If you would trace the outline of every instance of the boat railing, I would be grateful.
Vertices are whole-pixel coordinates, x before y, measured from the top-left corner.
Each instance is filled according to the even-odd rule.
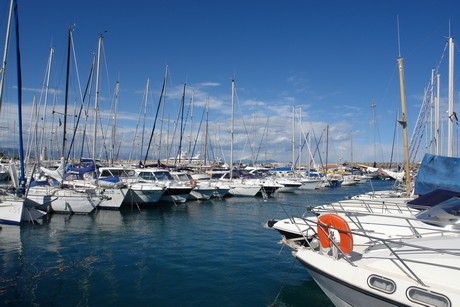
[[[335,211],[339,210],[340,211],[351,210],[358,211],[358,210],[371,213],[379,213],[377,212],[386,213],[406,213],[413,214],[417,213],[421,210],[429,209],[429,206],[423,207],[419,207],[416,209],[408,207],[405,203],[398,202],[392,201],[388,201],[365,199],[355,199],[351,200],[340,201],[323,206],[325,208],[330,208]]]
[[[369,226],[376,225],[384,225],[377,221],[373,222],[366,221],[362,223],[362,217],[385,217],[386,219],[385,226],[403,229],[409,229],[414,237],[419,237],[436,234],[446,231],[448,230],[443,227],[434,228],[435,221],[433,220],[417,218],[416,216],[409,214],[379,213],[371,212],[354,211],[348,207],[344,210],[330,210],[322,208],[313,208],[311,211],[319,215],[329,213],[334,213],[348,217],[348,222],[353,223],[363,234],[372,232],[368,230]],[[418,225],[414,225],[415,221],[424,223],[427,226]],[[460,229],[452,229],[448,231],[460,233]],[[393,220],[393,223],[388,222]]]
[[[329,249],[332,255],[336,259],[343,259],[352,266],[357,266],[354,262],[360,255],[352,255],[353,252],[347,254],[340,248],[340,242],[336,240],[333,230],[342,233],[349,234],[353,236],[358,236],[365,237],[371,241],[360,253],[363,254],[373,248],[386,248],[390,252],[389,257],[394,256],[394,261],[398,261],[402,266],[397,266],[403,273],[411,275],[421,286],[427,286],[410,265],[414,260],[404,258],[403,254],[407,253],[407,249],[400,249],[403,247],[411,247],[410,254],[420,253],[447,254],[457,256],[460,264],[460,254],[459,249],[455,246],[450,249],[442,249],[425,246],[404,241],[404,238],[385,238],[373,236],[368,232],[363,233],[359,231],[342,229],[321,223],[316,220],[306,218],[302,218],[308,227],[308,229],[314,233],[314,237],[318,238],[318,231],[324,231],[323,226],[329,228],[329,232],[325,233],[331,244],[331,248],[324,248],[318,240],[310,238],[306,241],[308,246],[302,247],[310,249],[324,255],[329,255],[326,249]],[[448,230],[440,228],[438,231],[433,231],[432,234],[447,236],[460,236],[460,231],[456,230]],[[301,248],[297,243],[283,238],[282,243],[287,245],[295,250]],[[313,225],[321,225],[322,227],[314,228]],[[414,229],[419,227],[410,226]],[[416,236],[411,238],[421,238]],[[455,268],[460,270],[460,266]]]

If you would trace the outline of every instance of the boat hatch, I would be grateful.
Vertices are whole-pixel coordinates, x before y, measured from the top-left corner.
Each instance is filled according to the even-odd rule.
[[[370,275],[368,279],[368,285],[369,287],[385,293],[390,294],[394,293],[396,290],[396,284],[391,280],[387,278],[381,276],[375,275]]]
[[[450,307],[451,303],[449,299],[444,295],[430,291],[425,289],[415,287],[411,287],[407,289],[406,294],[409,300],[415,303],[422,304],[426,306]]]

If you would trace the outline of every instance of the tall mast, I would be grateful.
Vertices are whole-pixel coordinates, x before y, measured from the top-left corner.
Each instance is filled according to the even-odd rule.
[[[148,158],[148,154],[150,149],[154,134],[157,121],[159,113],[162,100],[163,100],[163,111],[164,109],[164,103],[166,88],[168,66],[166,66],[166,70],[164,78],[163,86],[161,91],[160,98],[158,103],[152,130],[151,133],[148,146],[146,152],[144,160],[144,165],[145,165]],[[160,145],[158,146],[161,146],[162,133],[161,131],[163,130],[160,130]],[[158,154],[158,160],[159,162],[161,158],[160,156],[161,152],[159,149]],[[163,125],[162,123],[161,126]]]
[[[8,19],[8,23],[5,42],[4,50],[4,54],[2,64],[2,66],[0,70],[1,75],[0,80],[0,109],[1,109],[3,93],[4,85],[4,81],[6,70],[7,57],[8,53],[9,45],[9,40],[11,29],[12,20],[13,14],[14,0],[11,0],[10,3],[9,15]]]
[[[399,56],[398,61],[399,74],[400,82],[400,93],[401,97],[402,117],[399,121],[403,128],[404,151],[405,167],[406,189],[406,194],[410,195],[411,191],[410,176],[409,162],[408,139],[407,124],[406,101],[405,90],[404,79],[404,75],[403,58]]]
[[[233,77],[232,80],[232,84],[231,103],[231,110],[232,108],[231,117],[231,132],[230,130],[231,136],[231,143],[230,162],[230,179],[233,179],[233,157],[234,129],[234,82],[235,82]]]
[[[148,77],[146,84],[145,90],[144,93],[143,110],[144,114],[143,119],[143,125],[141,137],[141,149],[140,154],[142,155],[144,151],[144,145],[145,129],[146,113],[147,105],[147,101],[149,86],[149,79]],[[147,154],[145,155],[144,164],[145,164],[148,157],[148,151],[147,149]]]
[[[180,133],[179,140],[178,153],[178,157],[179,163],[181,163],[182,149],[182,144],[184,129],[184,116],[185,102],[185,98],[186,84],[184,84],[183,88],[183,92],[181,100],[180,113],[181,118],[180,119]]]
[[[353,167],[353,139],[352,130],[350,130],[350,167]]]
[[[435,106],[434,101],[434,77],[435,69],[432,69],[431,79],[430,86],[430,114],[429,140],[429,144],[431,144],[429,149],[431,154],[432,154],[436,151],[434,149],[436,145],[436,141],[434,141],[434,110]]]
[[[61,156],[65,158],[66,136],[67,115],[68,101],[69,84],[70,66],[71,47],[72,37],[72,27],[69,27],[68,32],[67,60],[66,77],[65,98],[64,110],[63,121],[64,119],[63,126],[63,132],[62,149]]]
[[[101,34],[99,35],[98,44],[97,60],[96,71],[96,75],[95,96],[95,107],[94,126],[93,149],[92,154],[94,162],[95,166],[96,164],[96,151],[97,129],[98,110],[99,92],[99,78],[100,66],[101,48],[103,39],[103,35]]]
[[[449,69],[448,92],[448,132],[447,141],[448,145],[447,150],[447,156],[452,158],[453,154],[453,133],[454,99],[454,45],[453,38],[449,36]]]
[[[376,105],[374,101],[375,100],[372,100],[371,105],[373,118],[372,120],[374,136],[374,142],[373,146],[374,152],[374,163],[378,162],[377,161],[376,146],[376,127],[375,110]]]
[[[435,154],[439,156],[440,150],[440,126],[439,119],[440,113],[439,115],[440,105],[440,75],[438,72],[437,77],[437,81],[436,86],[437,84],[437,90],[435,100],[435,138],[434,136],[435,142]]]
[[[17,195],[22,196],[25,190],[25,176],[24,153],[23,147],[22,112],[22,77],[21,70],[19,34],[19,25],[17,5],[18,4],[14,3],[14,10],[16,31],[16,48],[17,56],[16,54],[17,64],[17,80],[18,92],[18,120],[19,148],[20,168],[20,172],[17,193]]]
[[[405,171],[406,195],[410,195],[411,190],[410,167],[408,141],[407,123],[406,100],[404,78],[404,72],[403,59],[401,56],[400,47],[399,24],[399,16],[397,20],[398,34],[398,60],[397,58],[399,72],[400,86],[401,107],[402,117],[398,122],[402,125],[403,129],[404,154],[405,164]]]
[[[165,73],[164,78],[164,82],[162,92],[162,97],[160,97],[160,102],[163,101],[162,106],[162,111],[161,120],[159,140],[158,151],[158,159],[161,159],[162,138],[163,134],[164,116],[165,105],[166,93],[166,89],[168,73],[168,65],[166,65]],[[168,147],[167,145],[165,150],[166,156],[167,159],[168,157]]]
[[[191,161],[192,155],[191,157],[192,152],[191,143],[192,145],[193,121],[194,102],[194,98],[195,92],[193,89],[192,94],[191,102],[190,115],[190,127],[189,142],[188,153],[189,157],[189,161]]]
[[[204,150],[204,166],[208,165],[207,164],[207,148],[208,136],[208,132],[209,128],[208,123],[209,98],[209,96],[208,95],[206,102],[206,116],[205,133]]]
[[[111,151],[110,164],[113,165],[115,152],[114,154],[115,148],[116,131],[117,119],[118,102],[119,94],[119,82],[117,79],[116,83],[115,94],[115,107],[113,121],[112,132]]]
[[[295,169],[295,104],[293,107],[292,128],[292,161],[292,165],[291,170],[294,171]]]
[[[303,136],[302,117],[302,108],[303,107],[299,106],[299,146],[298,160],[299,170],[300,170],[302,164],[302,160]]]

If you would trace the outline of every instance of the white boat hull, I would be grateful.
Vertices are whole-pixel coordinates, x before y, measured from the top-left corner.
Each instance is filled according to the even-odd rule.
[[[191,199],[202,200],[209,200],[214,194],[216,190],[216,188],[208,187],[210,188],[194,188],[190,193]]]
[[[110,188],[108,189],[103,189],[102,195],[105,196],[104,198],[99,205],[100,208],[105,209],[115,209],[113,210],[119,209],[124,201],[125,198],[128,193],[128,188]]]
[[[24,201],[21,199],[15,200],[17,199],[5,199],[7,200],[2,200],[0,204],[0,223],[5,224],[19,225],[22,219],[22,215],[24,206]]]
[[[136,183],[131,185],[125,198],[124,199],[124,203],[129,204],[137,204],[141,205],[158,203],[165,191],[165,188],[154,185],[150,183]]]
[[[101,202],[103,198],[97,195],[94,189],[85,189],[79,190],[67,189],[63,189],[52,187],[37,187],[29,188],[28,199],[36,203],[38,208],[57,213],[84,214],[90,214]]]
[[[322,181],[320,180],[304,180],[300,183],[302,183],[301,187],[298,189],[303,190],[314,190],[320,188]]]

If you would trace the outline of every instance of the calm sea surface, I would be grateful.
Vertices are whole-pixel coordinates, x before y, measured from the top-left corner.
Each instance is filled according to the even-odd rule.
[[[55,214],[49,216],[39,225],[26,224],[19,227],[15,226],[1,225],[0,236],[0,306],[233,306],[333,306],[301,265],[292,256],[289,249],[278,244],[280,236],[276,231],[263,227],[266,221],[273,218],[283,219],[289,215],[302,214],[307,206],[323,204],[372,190],[383,190],[391,187],[391,181],[373,181],[357,186],[279,194],[265,201],[261,198],[230,198],[201,202],[190,202],[181,205],[158,206],[150,209],[124,208],[119,211],[99,210],[88,216]]]

